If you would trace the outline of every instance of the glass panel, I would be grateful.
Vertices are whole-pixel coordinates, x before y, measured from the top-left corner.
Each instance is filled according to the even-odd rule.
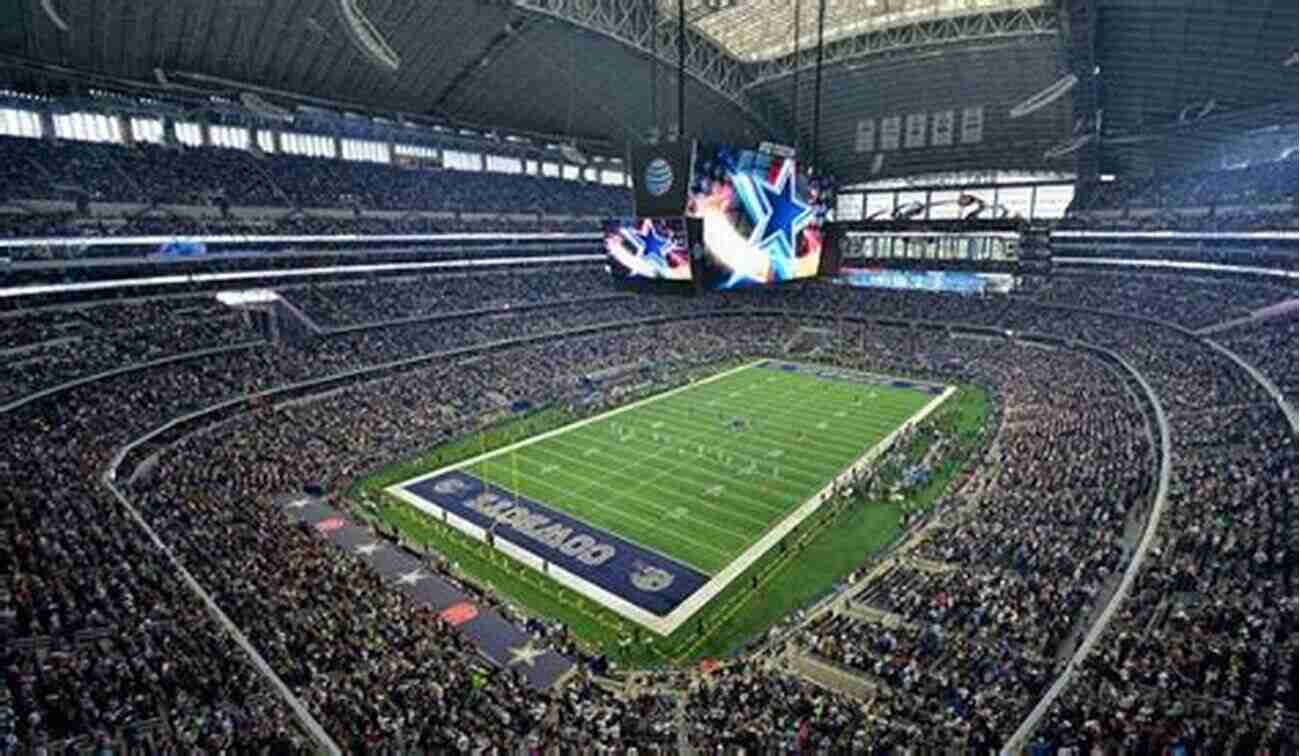
[[[960,206],[956,203],[960,195],[959,191],[933,191],[930,195],[929,219],[956,219],[960,217]]]
[[[869,193],[865,195],[864,217],[883,218],[888,217],[892,211],[894,207],[895,196],[893,192],[878,192],[874,193]]]
[[[905,192],[898,192],[897,207],[901,209],[907,207],[912,203],[919,203],[923,205],[927,200],[927,192],[923,191],[907,191]],[[910,216],[911,219],[918,220],[925,218],[925,213],[921,212]]]
[[[863,217],[864,196],[861,194],[839,194],[836,199],[835,219],[839,220],[855,220]]]
[[[999,188],[997,193],[998,203],[1005,207],[1010,218],[1019,217],[1027,220],[1030,216],[1031,189],[1027,187],[1018,187],[1016,188]]]
[[[1036,193],[1033,211],[1033,218],[1038,219],[1058,219],[1064,217],[1065,212],[1074,196],[1074,187],[1071,183],[1067,185],[1044,185],[1036,187]]]

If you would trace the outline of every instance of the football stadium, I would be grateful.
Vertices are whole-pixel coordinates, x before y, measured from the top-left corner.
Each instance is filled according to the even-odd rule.
[[[1300,754],[1300,162],[1297,5],[1279,0],[211,0],[6,0],[0,6],[0,746],[3,754],[1009,754]]]

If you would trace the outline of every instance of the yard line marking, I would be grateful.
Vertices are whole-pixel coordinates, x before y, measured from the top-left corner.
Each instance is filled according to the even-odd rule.
[[[714,553],[726,559],[732,558],[734,552],[718,548],[715,544],[697,540],[674,530],[663,528],[661,524],[629,510],[621,509],[600,501],[596,498],[563,489],[545,480],[531,476],[527,473],[519,473],[521,478],[552,489],[557,489],[564,495],[585,501],[599,510],[611,512],[614,519],[623,519],[637,522],[652,531],[666,534],[685,542]],[[749,542],[749,537],[705,520],[701,520],[692,524],[707,527],[737,539],[743,544]],[[582,518],[577,518],[597,530],[611,532],[627,538],[618,530],[596,525]],[[689,564],[685,559],[664,554],[668,558],[684,564]],[[616,492],[605,483],[597,481],[597,487]],[[565,469],[564,474],[571,479],[577,476]],[[591,482],[585,478],[577,477],[581,482]],[[699,570],[710,575],[710,570]],[[572,516],[572,511],[564,510]]]
[[[592,472],[593,478],[598,476],[627,478],[636,482],[620,494],[625,497],[642,487],[647,486],[654,488],[669,497],[676,497],[682,494],[681,489],[664,488],[656,484],[658,480],[671,475],[681,477],[682,469],[670,467],[661,470],[658,474],[642,478],[635,472],[641,467],[639,463],[629,469],[619,470],[604,468]],[[743,519],[758,527],[766,527],[769,523],[764,520],[748,516],[737,510],[711,507],[717,511],[728,516]],[[562,452],[550,448],[554,444],[537,447],[536,452],[551,454],[562,459],[578,461]],[[779,513],[788,510],[783,506],[779,507],[763,506],[764,510],[774,513]],[[803,486],[793,486],[790,493],[799,493]],[[708,476],[703,482],[712,482],[719,479],[714,476]],[[617,461],[623,458],[613,455],[606,455]],[[647,455],[642,461],[653,458],[658,455]],[[643,501],[637,497],[631,497]]]
[[[669,471],[678,477],[696,480],[715,480],[726,475],[713,466],[690,465],[677,467]],[[610,447],[600,442],[599,437],[591,440],[601,449],[601,455],[625,466],[628,462],[628,453],[617,447]],[[709,439],[709,444],[696,443],[695,458],[716,459],[724,453],[722,450],[714,451],[715,439]],[[795,472],[799,473],[797,480],[814,484],[820,483],[825,476],[818,471],[794,465]],[[557,445],[567,450],[573,450],[580,441],[572,441],[561,438],[539,448]],[[757,449],[750,447],[743,450],[736,450],[744,457],[751,457],[758,453]],[[632,468],[639,467],[639,461]],[[662,455],[654,454],[655,459]]]

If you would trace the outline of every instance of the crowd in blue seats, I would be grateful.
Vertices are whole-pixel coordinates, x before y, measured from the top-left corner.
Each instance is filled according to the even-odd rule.
[[[1247,322],[1213,335],[1214,340],[1225,345],[1252,365],[1260,369],[1291,402],[1293,406],[1299,404],[1296,368],[1300,363],[1300,325],[1293,310],[1271,317]]]
[[[1176,173],[1145,177],[1123,177],[1114,181],[1095,184],[1090,200],[1072,205],[1062,228],[1098,228],[1139,230],[1236,231],[1297,228],[1297,165],[1295,156],[1286,159],[1250,165],[1246,167],[1194,173]]]
[[[85,198],[91,202],[152,203],[208,206],[221,203],[236,207],[339,208],[397,211],[441,211],[496,214],[574,214],[607,217],[630,213],[631,193],[624,187],[536,176],[401,167],[389,164],[280,155],[258,156],[249,151],[211,147],[167,147],[146,143],[122,145],[0,137],[0,200]]]
[[[582,675],[571,688],[544,694],[528,692],[510,671],[490,668],[442,620],[414,609],[357,560],[290,525],[272,499],[312,479],[336,491],[375,466],[468,431],[515,400],[554,401],[577,395],[585,372],[644,360],[686,366],[782,349],[808,314],[833,331],[834,361],[864,369],[980,380],[997,386],[1002,424],[987,458],[996,475],[950,498],[911,558],[944,565],[946,577],[897,571],[878,586],[866,583],[862,607],[897,614],[918,627],[887,631],[853,620],[817,628],[806,646],[879,686],[867,702],[826,691],[791,673],[742,662],[679,686],[686,737],[698,748],[891,749],[910,745],[995,747],[1015,728],[1077,642],[1078,622],[1128,561],[1128,522],[1145,518],[1152,451],[1135,385],[1090,358],[936,330],[841,321],[860,315],[971,323],[1005,331],[1053,334],[1109,347],[1147,377],[1169,416],[1174,439],[1172,500],[1156,525],[1156,547],[1112,625],[1034,736],[1052,747],[1187,747],[1197,752],[1294,746],[1296,656],[1295,445],[1277,407],[1231,362],[1191,336],[1121,315],[1060,310],[1055,289],[1041,300],[864,291],[818,284],[694,298],[612,295],[596,270],[349,282],[280,292],[322,325],[356,325],[406,317],[449,317],[291,342],[268,340],[251,322],[195,297],[17,312],[0,329],[0,349],[26,350],[58,369],[26,368],[16,398],[64,379],[251,337],[259,342],[215,358],[195,357],[94,382],[0,414],[0,490],[7,581],[0,593],[6,675],[0,689],[0,743],[11,750],[86,748],[282,752],[308,747],[287,709],[174,576],[173,556],[191,571],[344,748],[492,749],[672,750],[678,731],[643,724],[669,720],[678,703],[658,695],[614,696]],[[119,446],[175,417],[256,391],[418,355],[661,315],[673,319],[489,351],[471,362],[438,357],[391,374],[352,380],[330,396],[286,405],[248,404],[221,411],[217,423],[169,438],[121,484],[167,550],[153,544],[97,481]],[[1126,312],[1127,289],[1101,276],[1079,278],[1077,302]],[[1262,298],[1227,281],[1213,306],[1234,315]],[[981,592],[989,598],[983,616],[956,595]],[[729,313],[698,329],[680,317]],[[494,317],[454,315],[487,304]],[[1161,281],[1172,302],[1178,283]],[[1197,308],[1188,324],[1210,320]]]

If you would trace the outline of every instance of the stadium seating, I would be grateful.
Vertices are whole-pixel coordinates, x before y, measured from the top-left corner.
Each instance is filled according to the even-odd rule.
[[[265,338],[252,322],[195,296],[5,313],[0,346],[6,352],[0,404],[112,369],[133,368],[0,413],[0,483],[8,581],[0,595],[6,675],[0,702],[0,740],[21,749],[90,747],[281,752],[309,747],[290,713],[176,576],[173,557],[196,577],[333,737],[348,751],[395,744],[434,749],[502,746],[669,749],[680,734],[699,749],[968,747],[995,748],[1008,738],[1075,648],[1085,621],[1128,563],[1151,506],[1158,441],[1138,387],[1116,369],[1077,352],[950,336],[946,331],[839,321],[853,315],[963,323],[1077,339],[1118,352],[1152,385],[1169,418],[1174,479],[1152,552],[1110,626],[1033,736],[1041,744],[1159,749],[1180,740],[1194,752],[1295,748],[1295,440],[1276,405],[1244,372],[1195,336],[1129,316],[1142,314],[1194,328],[1230,320],[1289,295],[1267,286],[1163,277],[1071,276],[1020,299],[856,291],[817,285],[685,299],[612,294],[595,269],[475,276],[352,280],[280,291],[324,329],[419,317],[453,320],[376,326],[295,343]],[[529,693],[514,674],[488,667],[454,630],[383,585],[363,564],[288,523],[270,500],[310,479],[336,491],[375,466],[465,432],[515,400],[556,401],[578,395],[582,373],[644,359],[678,366],[779,350],[804,315],[836,330],[836,363],[884,372],[951,375],[996,387],[998,410],[981,467],[992,471],[947,496],[913,547],[855,586],[853,610],[800,629],[796,652],[867,681],[876,692],[863,702],[747,659],[668,685],[675,673],[653,676],[677,693],[613,695],[584,677],[562,692]],[[449,349],[653,317],[675,318],[485,352],[476,360],[433,359],[383,376],[349,380],[328,396],[285,406],[251,405],[225,410],[220,424],[168,440],[122,484],[167,551],[152,542],[97,482],[119,446],[173,418],[258,390]],[[1294,393],[1295,322],[1259,321],[1214,336]],[[217,359],[193,352],[250,341]],[[549,642],[589,663],[586,652],[554,637]],[[705,329],[681,318],[726,315]],[[491,317],[456,313],[493,308]]]
[[[1287,159],[1255,164],[1242,168],[1141,179],[1130,179],[1098,184],[1089,202],[1071,206],[1063,228],[1151,229],[1196,231],[1240,231],[1297,227],[1297,163],[1294,155]]]
[[[439,231],[488,230],[511,220],[476,217],[529,215],[609,217],[631,214],[631,196],[626,188],[547,177],[480,172],[409,169],[393,165],[281,155],[257,157],[246,151],[211,147],[169,148],[144,143],[128,146],[67,141],[56,142],[0,136],[0,163],[7,167],[0,177],[0,200],[71,200],[81,196],[92,203],[133,203],[214,207],[220,202],[234,208],[256,208],[278,228],[292,228],[292,222],[279,218],[292,208],[368,211],[466,213],[476,216],[473,221],[458,221],[455,216],[441,218],[434,224]],[[169,228],[172,234],[230,226],[230,220],[197,220],[135,219],[123,224],[122,216],[136,217],[138,209],[107,222],[60,216],[0,214],[0,228],[6,235],[62,233],[73,223],[90,235],[128,234]],[[429,221],[400,218],[368,219],[356,227],[348,218],[321,220],[319,228],[398,230]],[[528,224],[534,229],[539,221],[535,216]],[[247,212],[237,222],[247,222]]]

